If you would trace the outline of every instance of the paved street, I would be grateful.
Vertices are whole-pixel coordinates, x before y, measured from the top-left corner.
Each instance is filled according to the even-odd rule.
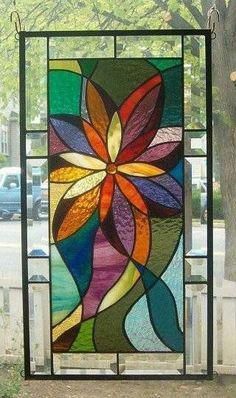
[[[14,220],[10,221],[0,221],[0,278],[21,278],[21,243],[20,220]],[[48,227],[47,220],[41,221],[34,221],[33,224],[28,226],[29,230],[28,240],[29,244],[29,251],[36,249],[41,249],[47,253],[48,249],[47,243],[48,239]],[[224,228],[220,227],[221,228],[215,228],[214,233],[214,244],[215,250],[214,263],[215,275],[218,281],[223,277],[224,242]],[[194,242],[199,248],[203,240],[203,232],[202,226],[196,226],[194,229]]]

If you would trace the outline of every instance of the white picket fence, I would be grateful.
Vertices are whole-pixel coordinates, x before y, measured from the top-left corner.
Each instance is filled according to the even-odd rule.
[[[224,281],[222,286],[214,287],[214,371],[221,374],[236,374],[236,282]],[[14,281],[5,279],[1,281],[0,286],[0,361],[15,360],[23,355],[22,318],[22,291],[19,280]],[[206,307],[207,297],[205,288],[192,291],[190,287],[186,294],[186,311],[190,311],[186,319],[186,345],[188,353],[187,358],[187,369],[189,373],[198,373],[206,370],[206,363],[207,335],[206,331],[207,319],[207,314]],[[32,357],[35,357],[35,362],[43,367],[45,364],[45,358],[48,357],[50,347],[47,333],[39,323],[49,324],[47,308],[45,311],[45,297],[41,297],[39,289],[34,300],[30,322],[35,325],[32,345],[33,349]],[[33,313],[35,309],[37,312],[37,320],[33,320]],[[33,322],[38,322],[37,326]],[[32,358],[32,363],[34,363],[34,358]]]

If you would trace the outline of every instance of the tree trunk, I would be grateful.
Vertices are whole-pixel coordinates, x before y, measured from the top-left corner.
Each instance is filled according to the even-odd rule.
[[[236,87],[230,79],[230,74],[236,70],[236,0],[230,0],[227,2],[224,0],[201,0],[202,12],[202,19],[197,8],[192,4],[191,0],[184,0],[184,4],[186,8],[193,16],[201,28],[205,28],[207,24],[207,13],[214,2],[220,14],[219,22],[214,12],[213,20],[216,28],[216,38],[213,42],[213,52],[212,56],[213,66],[213,86],[218,88],[218,93],[213,96],[214,132],[213,138],[218,156],[222,197],[225,219],[225,232],[226,236],[225,251],[225,278],[236,281]],[[189,28],[189,22],[180,17],[177,13],[168,8],[167,2],[161,2],[161,8],[170,11],[171,19],[169,23],[174,28]],[[160,1],[156,0],[159,5]]]
[[[213,85],[218,88],[217,101],[213,96],[213,110],[218,111],[214,116],[214,139],[219,162],[220,179],[225,222],[225,278],[231,280],[236,281],[236,88],[230,78],[230,73],[236,69],[235,60],[236,47],[233,39],[232,26],[228,26],[228,20],[222,18],[215,41],[213,43]]]
[[[216,142],[216,148],[219,161],[220,180],[221,186],[222,200],[225,222],[225,279],[236,281],[236,156],[235,147],[232,141],[236,134],[236,128],[230,128],[216,118],[216,122],[214,130],[214,138]]]

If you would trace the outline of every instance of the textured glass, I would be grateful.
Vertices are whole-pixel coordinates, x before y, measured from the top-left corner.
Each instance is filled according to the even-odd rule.
[[[206,126],[206,77],[205,54],[205,36],[185,36],[184,39],[184,91],[185,113],[185,127],[188,129],[204,129]]]
[[[205,282],[207,279],[207,259],[205,258],[186,258],[185,263],[185,281],[188,282]]]
[[[51,364],[50,360],[51,356],[50,345],[50,329],[49,290],[49,286],[46,284],[33,283],[29,285],[29,306],[30,336],[30,370],[31,374],[51,374]]]
[[[206,155],[206,137],[206,132],[204,131],[185,131],[185,143],[184,141],[185,147],[185,155],[191,156],[192,155],[196,156],[201,155]]]
[[[113,37],[106,37],[98,36],[92,37],[86,36],[88,37],[54,37],[50,38],[49,57],[53,59],[68,58],[77,58],[81,57],[81,58],[114,57],[114,41]]]
[[[119,366],[120,374],[125,375],[154,375],[163,374],[180,375],[183,370],[183,355],[171,353],[171,354],[158,353],[156,354],[121,354],[119,357]]]
[[[181,237],[182,223],[182,200],[183,168],[181,88],[181,63],[172,58],[165,62],[158,59],[147,60],[141,59],[131,60],[115,59],[105,60],[70,59],[50,62],[49,80],[50,116],[49,141],[50,165],[51,241],[53,344],[53,352],[93,353],[128,352],[183,351],[183,241]],[[171,94],[175,86],[176,96]]]
[[[28,280],[24,275],[25,293],[30,292],[24,303],[29,316],[25,321],[29,334],[25,334],[25,353],[31,374],[61,378],[131,378],[135,376],[166,376],[180,378],[190,375],[205,374],[211,367],[211,356],[207,359],[207,338],[211,310],[207,289],[211,287],[210,273],[207,267],[211,267],[210,213],[207,209],[207,198],[212,197],[206,182],[211,159],[207,159],[207,142],[211,132],[206,126],[206,94],[210,98],[209,75],[210,65],[206,65],[205,41],[207,33],[195,36],[193,31],[159,32],[103,32],[78,32],[61,32],[62,37],[53,32],[22,34],[20,57],[23,65],[25,49],[26,60],[22,75],[20,94],[24,112],[24,94],[26,98],[26,114],[21,114],[21,152],[26,154],[25,162],[26,180],[22,190],[27,204],[27,214],[21,214],[23,229],[23,261],[28,270]],[[9,178],[9,189],[16,189],[14,182]]]
[[[207,251],[207,166],[206,158],[185,158],[185,216],[186,220],[185,227],[185,232],[186,236],[185,243],[186,254],[198,256],[201,255],[206,255]]]
[[[28,260],[28,280],[31,282],[45,282],[49,281],[49,260],[44,258],[40,258],[34,259],[35,258],[31,258],[29,259]]]
[[[27,133],[26,136],[26,155],[29,156],[36,156],[38,157],[43,156],[47,156],[47,133],[43,132],[35,132],[33,133]]]
[[[48,174],[47,160],[38,158],[40,159],[33,159],[27,160],[27,184],[31,186],[31,192],[27,196],[27,214],[29,219],[27,227],[28,238],[27,242],[28,246],[28,256],[45,256],[49,254],[48,237],[48,182],[47,178]]]
[[[181,57],[181,36],[174,36],[170,37],[166,36],[117,36],[117,56],[121,58],[139,57],[143,58],[172,57]]]
[[[201,285],[186,285],[185,310],[185,317],[186,333],[185,337],[186,357],[186,374],[207,374],[207,289],[206,285]]]
[[[47,42],[46,38],[26,38],[26,60],[25,71],[26,83],[25,87],[26,91],[26,128],[29,130],[34,130],[47,129]]]
[[[116,355],[112,354],[53,354],[54,371],[56,375],[74,374],[75,375],[113,375],[117,373]]]

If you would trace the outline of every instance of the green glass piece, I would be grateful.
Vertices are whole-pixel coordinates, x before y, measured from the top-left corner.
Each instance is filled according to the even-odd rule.
[[[79,60],[79,62],[82,72],[83,76],[89,78],[93,72],[96,66],[98,61],[95,59],[81,59],[83,60]]]
[[[50,114],[63,114],[80,115],[81,90],[82,86],[82,79],[81,75],[68,71],[57,70],[53,70],[49,72],[49,83],[50,87],[49,92],[49,104]]]
[[[158,70],[163,71],[178,65],[181,65],[182,63],[182,59],[178,58],[157,58],[155,59],[149,59],[148,61],[158,69]]]
[[[118,106],[122,103],[125,98],[140,85],[146,80],[156,74],[156,68],[144,59],[130,60],[132,59],[113,59],[109,60],[100,60],[91,78],[94,82],[100,85],[109,95]],[[128,73],[125,73],[127,69]]]
[[[93,341],[94,318],[92,318],[82,323],[78,334],[71,347],[69,352],[95,352],[95,349]]]
[[[160,276],[168,264],[172,257],[173,252],[178,243],[182,229],[182,217],[175,217],[167,219],[159,218],[154,218],[151,220],[152,238],[152,246],[149,259],[147,264],[147,268],[151,270],[156,276]]]

